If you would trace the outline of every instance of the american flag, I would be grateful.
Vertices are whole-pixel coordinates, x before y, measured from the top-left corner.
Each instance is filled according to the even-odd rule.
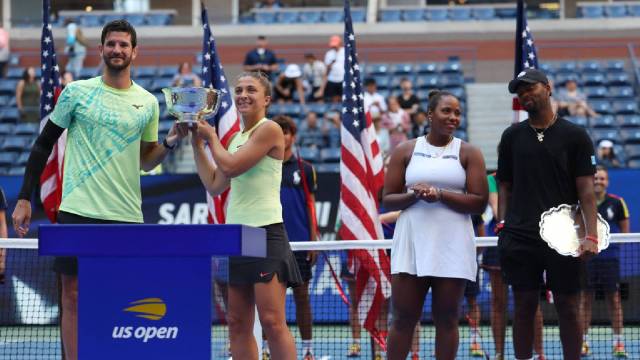
[[[522,70],[529,68],[538,68],[538,57],[531,30],[528,25],[526,14],[526,8],[523,0],[518,0],[517,7],[516,29],[515,38],[515,52],[514,79]],[[523,110],[516,95],[513,99],[512,106],[514,113],[514,123],[528,119],[528,113]]]
[[[212,119],[212,125],[216,127],[217,133],[224,147],[226,148],[232,136],[240,130],[240,120],[234,103],[232,99],[226,77],[217,52],[215,40],[210,29],[208,18],[208,14],[206,9],[203,4],[201,16],[204,32],[202,54],[202,69],[201,73],[204,87],[209,87],[222,91],[221,104],[218,112]],[[207,200],[209,212],[209,223],[224,224],[225,220],[226,208],[229,190],[214,198],[207,192]]]
[[[50,6],[50,0],[43,0],[43,25],[41,37],[41,81],[40,112],[41,118],[40,131],[47,122],[61,91],[60,80],[60,75],[56,57],[51,25],[49,20]],[[53,150],[47,161],[46,165],[40,179],[41,186],[40,191],[40,195],[46,215],[52,222],[56,222],[56,217],[61,200],[62,190],[62,181],[63,163],[66,140],[66,130],[54,146]]]
[[[344,35],[345,55],[343,91],[341,139],[341,163],[340,167],[341,179],[340,206],[339,210],[341,222],[339,233],[342,240],[383,239],[382,227],[378,217],[377,199],[384,182],[382,155],[376,139],[375,130],[369,113],[364,111],[361,77],[361,72],[358,64],[355,39],[350,12],[349,0],[345,0],[345,31]],[[360,321],[363,326],[383,348],[386,348],[385,335],[377,329],[376,324],[384,299],[390,297],[390,261],[384,250],[354,250],[351,255],[355,261],[356,297]]]

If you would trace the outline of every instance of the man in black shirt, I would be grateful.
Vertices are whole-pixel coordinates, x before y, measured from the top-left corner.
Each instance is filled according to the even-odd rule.
[[[265,36],[259,35],[256,41],[256,47],[248,52],[246,55],[243,66],[244,71],[259,71],[265,74],[270,79],[272,79],[272,73],[278,69],[277,59],[275,53],[268,48],[268,42]]]
[[[500,262],[507,281],[513,288],[515,303],[513,332],[516,359],[532,359],[534,317],[538,303],[542,274],[546,270],[548,287],[553,291],[559,322],[564,359],[580,359],[581,331],[578,316],[578,298],[582,260],[597,253],[596,205],[593,187],[593,175],[595,171],[595,159],[593,146],[589,137],[583,129],[555,115],[550,102],[551,90],[547,77],[540,70],[526,69],[509,83],[509,92],[517,94],[521,104],[529,115],[529,119],[513,125],[504,131],[499,148],[498,171],[499,189],[498,224]],[[560,204],[577,204],[579,201],[586,219],[587,236],[580,243],[580,258],[560,255],[550,248],[539,236],[539,224],[541,213]]]

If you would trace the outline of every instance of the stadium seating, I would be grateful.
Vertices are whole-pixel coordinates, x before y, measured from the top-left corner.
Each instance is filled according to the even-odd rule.
[[[34,136],[38,133],[39,129],[39,124],[37,123],[20,123],[15,126],[13,134],[16,135]]]
[[[420,9],[407,9],[403,11],[402,16],[402,20],[406,22],[417,21],[423,21],[427,18],[425,18],[425,13],[424,9],[418,8]]]
[[[603,140],[609,140],[617,144],[621,142],[620,133],[617,129],[591,129],[590,132],[592,138],[595,144],[599,143]]]
[[[493,20],[497,19],[496,14],[496,10],[493,8],[473,8],[472,11],[472,17],[477,20],[481,20],[486,21]]]
[[[302,23],[308,24],[321,22],[322,16],[322,12],[318,11],[303,11],[299,13],[299,22]]]
[[[620,115],[616,117],[617,122],[620,127],[623,128],[640,128],[640,115],[636,114],[634,115]]]
[[[615,128],[617,125],[615,118],[613,115],[605,115],[597,117],[591,119],[591,127],[596,128]]]
[[[393,9],[382,9],[379,13],[379,20],[382,22],[397,22],[401,21],[402,17],[402,12],[401,10]]]
[[[613,18],[619,18],[628,16],[627,11],[627,7],[623,4],[606,4],[608,5],[604,7],[604,14],[606,17]]]
[[[629,16],[638,17],[640,17],[640,4],[629,4],[628,7],[628,12]]]
[[[570,116],[566,117],[566,119],[571,122],[582,127],[586,128],[589,126],[589,122],[587,118],[583,116]]]
[[[629,144],[624,146],[624,150],[626,155],[627,160],[640,160],[640,144]]]
[[[19,120],[20,116],[19,112],[17,108],[6,108],[1,111],[0,112],[0,123],[17,123]]]
[[[428,9],[426,15],[426,19],[430,21],[444,21],[448,20],[448,11],[445,9],[437,8],[439,9]]]
[[[453,21],[468,21],[472,19],[471,13],[471,9],[467,7],[454,7],[449,9],[449,19]]]
[[[0,146],[0,152],[18,152],[28,151],[34,139],[32,137],[22,136],[12,136],[10,137],[6,137]]]
[[[0,153],[0,167],[9,167],[13,165],[16,159],[16,154],[12,152],[2,152],[4,153]]]
[[[606,15],[605,14],[603,6],[598,4],[599,5],[580,6],[578,9],[578,17],[594,19],[597,18],[602,18]]]

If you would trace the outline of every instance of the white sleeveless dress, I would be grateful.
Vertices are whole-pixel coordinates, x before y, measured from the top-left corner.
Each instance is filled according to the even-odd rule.
[[[401,212],[396,224],[391,254],[391,274],[406,273],[413,275],[454,278],[462,278],[475,281],[477,268],[473,226],[470,215],[456,212],[440,202],[431,203],[421,200]],[[434,147],[427,142],[424,135],[417,139],[412,156],[406,170],[405,179],[407,187],[420,183],[427,183],[444,190],[465,193],[466,173],[460,162],[461,139],[455,138],[444,148]]]

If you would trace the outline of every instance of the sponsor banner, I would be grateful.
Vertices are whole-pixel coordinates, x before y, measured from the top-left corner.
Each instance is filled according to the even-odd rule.
[[[211,269],[208,258],[191,257],[187,258],[141,258],[137,257],[115,258],[86,257],[79,260],[79,357],[90,359],[184,358],[185,353],[192,358],[209,359],[211,355],[210,339],[211,307],[209,300],[211,295]]]

